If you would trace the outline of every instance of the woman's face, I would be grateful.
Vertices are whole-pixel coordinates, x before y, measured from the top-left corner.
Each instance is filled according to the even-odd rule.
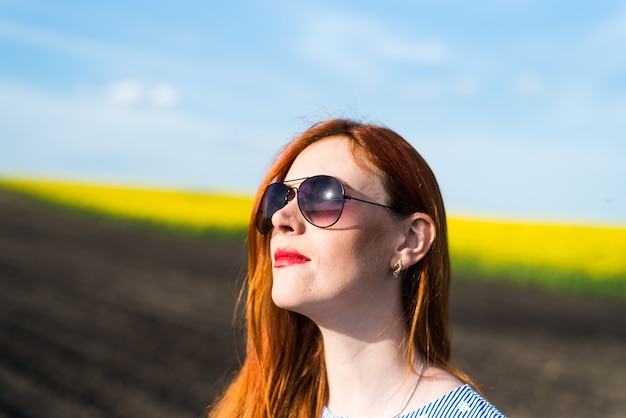
[[[392,300],[399,304],[399,280],[391,278],[392,267],[397,258],[397,250],[403,242],[403,222],[394,218],[388,209],[353,200],[346,200],[343,212],[337,223],[328,228],[319,228],[307,222],[301,214],[295,198],[273,215],[270,248],[272,258],[273,278],[272,298],[277,306],[303,314],[319,324],[325,322],[345,319],[350,320],[368,313],[375,313],[381,306],[390,305]],[[350,150],[349,140],[342,137],[331,137],[315,143],[304,150],[295,160],[286,177],[287,185],[299,187],[299,182],[291,183],[287,181],[324,174],[338,178],[344,185],[347,195],[377,203],[388,204],[388,196],[378,175],[372,170],[365,169],[357,164]]]

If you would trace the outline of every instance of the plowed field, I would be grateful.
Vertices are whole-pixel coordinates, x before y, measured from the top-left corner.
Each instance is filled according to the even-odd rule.
[[[244,243],[190,239],[137,230],[92,219],[76,217],[0,192],[0,417],[84,417],[199,417],[238,364],[233,328],[233,309],[245,262]],[[622,301],[568,297],[454,277],[451,311],[454,361],[483,387],[487,397],[510,417],[624,417],[626,409],[626,304]]]

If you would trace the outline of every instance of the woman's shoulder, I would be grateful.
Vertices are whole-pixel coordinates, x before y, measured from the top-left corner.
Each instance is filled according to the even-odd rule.
[[[402,415],[400,418],[504,418],[504,415],[500,412],[469,385],[467,384],[455,388],[438,398],[410,413]]]

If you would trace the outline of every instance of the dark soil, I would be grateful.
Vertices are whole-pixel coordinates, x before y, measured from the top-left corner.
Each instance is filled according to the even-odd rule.
[[[191,239],[128,228],[101,221],[73,216],[0,191],[0,417],[111,417],[199,417],[238,366],[233,329],[233,310],[245,262],[244,242]],[[623,301],[566,297],[498,284],[454,278],[451,314],[455,363],[470,374],[484,390],[487,397],[508,417],[626,417],[626,305]]]

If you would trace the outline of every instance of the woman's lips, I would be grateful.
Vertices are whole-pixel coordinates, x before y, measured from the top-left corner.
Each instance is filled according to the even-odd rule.
[[[277,249],[274,255],[274,267],[279,268],[306,263],[310,261],[310,259],[302,254],[295,250],[289,249]]]

